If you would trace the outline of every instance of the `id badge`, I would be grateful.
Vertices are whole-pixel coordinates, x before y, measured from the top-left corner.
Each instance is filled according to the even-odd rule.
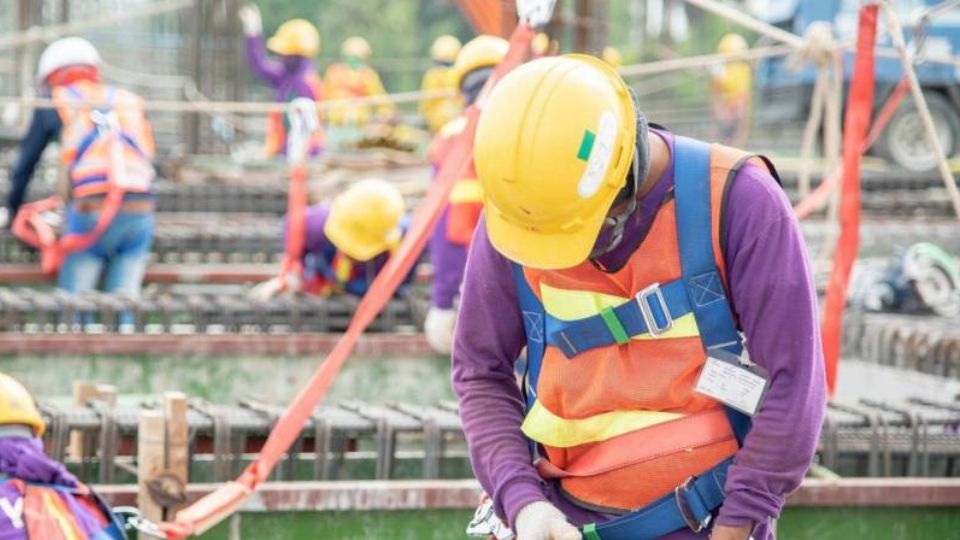
[[[745,363],[738,360],[722,360],[713,356],[708,356],[695,387],[695,391],[719,401],[725,405],[750,416],[754,415],[759,408],[767,389],[769,382],[765,374],[755,364]]]

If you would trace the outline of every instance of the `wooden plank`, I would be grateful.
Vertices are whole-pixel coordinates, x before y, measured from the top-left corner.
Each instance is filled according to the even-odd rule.
[[[166,471],[174,476],[185,486],[188,481],[188,470],[189,458],[187,413],[188,405],[187,396],[183,392],[164,392],[164,414],[166,421]],[[183,506],[177,506],[166,509],[166,518],[170,518]]]
[[[89,401],[96,399],[98,395],[97,384],[91,381],[80,380],[73,383],[73,399],[74,405],[85,407]],[[78,431],[71,431],[67,454],[71,459],[82,460],[85,455],[85,433]]]
[[[163,520],[163,508],[150,495],[148,490],[147,481],[153,478],[164,470],[164,460],[165,420],[163,411],[145,409],[140,411],[138,437],[138,477],[136,505],[144,518],[157,522]],[[150,539],[141,533],[139,537],[142,540]]]

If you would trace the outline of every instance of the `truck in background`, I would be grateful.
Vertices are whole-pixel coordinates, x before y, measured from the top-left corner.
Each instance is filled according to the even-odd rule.
[[[924,12],[941,0],[892,0],[903,26],[908,46],[916,48],[917,36],[924,36],[924,42],[916,69],[945,151],[949,157],[960,151],[960,66],[932,59],[960,56],[960,8],[953,8],[931,20],[923,28],[919,28]],[[766,125],[805,121],[808,114],[816,73],[815,68],[809,65],[799,70],[791,70],[785,57],[761,61],[757,68],[755,117],[757,122]],[[836,40],[846,43],[855,42],[860,0],[749,0],[748,4],[753,14],[785,30],[802,36],[811,24],[821,21],[832,23]],[[925,171],[936,167],[936,156],[925,140],[921,119],[912,101],[908,97],[898,109],[872,151],[901,167],[913,171]],[[876,108],[880,107],[902,77],[903,69],[898,59],[878,56],[876,60]],[[891,40],[881,16],[878,47],[891,47]],[[852,70],[852,52],[844,54],[844,79],[849,82]]]

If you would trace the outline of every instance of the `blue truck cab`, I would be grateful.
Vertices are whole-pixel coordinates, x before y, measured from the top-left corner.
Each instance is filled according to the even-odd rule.
[[[960,150],[960,68],[942,60],[960,55],[960,8],[952,8],[927,22],[921,33],[925,39],[916,69],[945,150],[949,156]],[[783,57],[763,61],[756,67],[757,121],[762,124],[780,124],[804,121],[808,114],[816,73],[815,67],[809,64],[798,70],[791,69]],[[749,0],[751,11],[767,21],[783,29],[802,36],[810,25],[817,22],[832,23],[835,38],[842,43],[855,43],[860,0]],[[900,166],[915,171],[932,169],[936,164],[936,157],[925,141],[922,125],[911,99],[906,98],[875,145],[873,151]],[[941,0],[893,0],[893,5],[903,25],[908,47],[916,48],[915,32],[920,25],[923,14],[932,6],[939,4]],[[898,58],[878,56],[876,60],[876,109],[880,108],[904,74]],[[878,29],[878,47],[892,50],[892,44],[881,13]],[[849,83],[853,64],[853,52],[844,54],[844,82]]]

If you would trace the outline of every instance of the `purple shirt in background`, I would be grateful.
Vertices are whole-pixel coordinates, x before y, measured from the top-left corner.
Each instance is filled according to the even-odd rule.
[[[431,292],[432,306],[441,309],[453,309],[455,298],[458,296],[466,265],[468,247],[451,242],[447,236],[447,224],[451,205],[447,204],[431,234],[428,246],[431,264],[433,268],[432,288]],[[434,176],[439,168],[436,164],[434,170]]]
[[[732,180],[722,218],[722,244],[732,304],[743,329],[751,359],[767,370],[771,384],[760,411],[753,417],[753,427],[728,472],[725,488],[727,496],[716,522],[734,527],[757,523],[754,539],[772,538],[769,521],[779,515],[786,496],[799,485],[814,455],[825,408],[825,385],[815,292],[802,234],[786,195],[766,170],[749,163]],[[531,462],[526,440],[520,430],[525,408],[514,374],[514,362],[525,345],[524,327],[517,302],[512,263],[493,248],[481,223],[475,234],[466,268],[452,361],[452,378],[475,475],[494,502],[498,515],[513,523],[519,510],[530,502],[548,500],[560,508],[575,525],[605,521],[613,517],[579,508],[560,495],[555,483],[542,481]],[[626,227],[624,245],[647,233],[668,190],[673,186],[673,158],[654,188],[641,199],[638,213]],[[599,260],[605,267],[615,267],[631,254],[629,247],[616,249]],[[666,536],[674,539],[707,537],[685,529]],[[669,133],[656,131],[668,144],[673,154],[673,137]]]
[[[256,35],[246,37],[248,64],[255,74],[275,90],[275,100],[279,102],[286,102],[298,97],[319,98],[313,95],[313,90],[307,81],[307,77],[317,72],[311,59],[299,56],[282,56],[280,61],[270,58],[265,48],[262,36]]]

